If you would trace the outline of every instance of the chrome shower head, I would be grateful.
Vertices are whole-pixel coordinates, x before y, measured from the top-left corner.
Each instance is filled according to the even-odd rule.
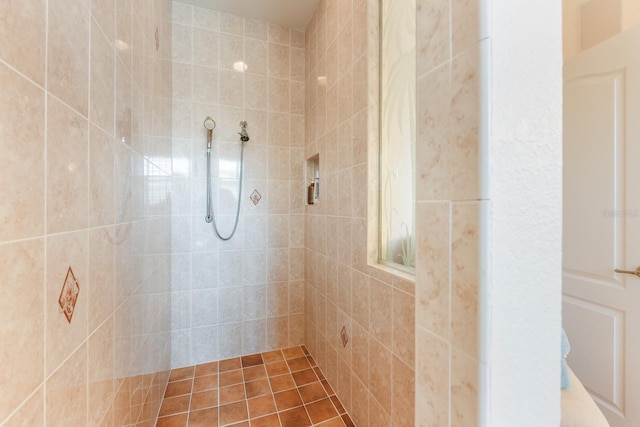
[[[209,116],[207,116],[204,121],[204,126],[208,131],[212,131],[215,129],[216,125],[216,123],[214,119],[213,119]]]
[[[214,119],[209,116],[207,116],[204,121],[204,126],[207,131],[207,152],[210,152],[212,144],[212,137],[213,131],[216,127],[216,123]]]
[[[238,132],[239,135],[242,142],[243,143],[248,142],[250,139],[246,130],[247,126],[247,122],[245,121],[241,121],[239,124],[241,128],[241,132]]]

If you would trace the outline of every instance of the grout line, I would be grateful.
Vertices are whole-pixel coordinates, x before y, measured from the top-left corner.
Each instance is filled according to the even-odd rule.
[[[44,200],[43,211],[43,260],[44,264],[43,269],[43,313],[44,321],[43,348],[44,352],[43,363],[43,380],[42,384],[43,396],[43,418],[45,425],[47,421],[47,356],[48,352],[46,350],[48,345],[47,332],[48,319],[47,306],[47,272],[48,256],[47,245],[48,241],[47,232],[47,211],[48,207],[47,192],[47,171],[48,167],[47,160],[48,128],[48,89],[49,53],[48,49],[49,45],[49,0],[45,0],[45,61],[44,84],[44,131],[43,136],[44,140],[43,155],[44,180],[43,185]]]

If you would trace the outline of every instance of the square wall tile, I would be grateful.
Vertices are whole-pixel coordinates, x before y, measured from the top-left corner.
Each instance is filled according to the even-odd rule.
[[[29,0],[15,3],[11,2],[3,2],[0,6],[0,58],[12,66],[39,85],[44,86],[45,63],[46,13],[46,0]]]
[[[48,3],[48,47],[47,51],[48,59],[48,90],[83,116],[87,118],[88,112],[89,76],[89,58],[90,18],[86,0],[53,0]]]
[[[3,188],[4,202],[0,207],[0,241],[19,239],[40,235],[44,232],[43,216],[44,204],[44,150],[44,126],[33,126],[34,121],[43,123],[45,116],[43,91],[4,65],[0,63],[0,95],[4,101],[0,116],[0,128],[2,132],[0,140],[0,148],[3,152],[2,171],[0,175],[0,184]],[[29,164],[30,168],[25,168],[23,164]],[[30,143],[15,143],[17,141]]]
[[[44,239],[38,239],[0,245],[0,277],[4,286],[4,296],[0,305],[0,327],[3,337],[12,344],[12,351],[5,351],[0,356],[0,362],[4,368],[0,371],[1,383],[12,390],[0,402],[0,419],[4,419],[31,393],[44,381],[43,365],[45,356],[44,345],[45,341],[44,304],[43,288],[44,284]]]

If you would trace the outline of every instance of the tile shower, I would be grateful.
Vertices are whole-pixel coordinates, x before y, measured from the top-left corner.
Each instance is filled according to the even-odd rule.
[[[171,2],[165,1],[29,0],[0,4],[0,72],[2,108],[0,123],[2,158],[0,220],[0,273],[4,292],[0,307],[0,329],[4,344],[0,359],[3,398],[0,404],[0,425],[47,425],[153,425],[170,371],[170,313],[171,43]],[[66,292],[61,292],[64,282],[73,284],[70,302],[59,305]]]
[[[475,336],[457,333],[475,322],[476,288],[463,289],[462,283],[477,284],[477,277],[442,278],[437,267],[449,271],[451,244],[459,248],[451,260],[459,266],[477,263],[475,240],[480,203],[456,203],[475,194],[418,194],[418,212],[433,220],[418,223],[418,248],[418,284],[367,266],[368,177],[372,169],[367,123],[373,118],[366,84],[378,49],[367,42],[376,35],[377,12],[367,0],[322,0],[305,32],[166,0],[28,0],[0,3],[0,99],[5,100],[0,118],[3,202],[0,206],[0,270],[5,296],[0,303],[0,330],[13,351],[0,353],[0,383],[6,392],[0,404],[0,425],[154,425],[171,370],[304,344],[355,422],[359,426],[414,426],[414,390],[441,410],[417,414],[416,422],[470,425],[477,402]],[[205,221],[205,130],[202,124],[207,115],[218,121],[214,136],[216,173],[236,160],[238,122],[246,119],[251,137],[245,152],[246,171],[238,234],[229,242],[218,241]],[[436,51],[449,42],[465,57],[452,63],[453,76],[438,74],[438,64],[419,52],[419,92],[445,88],[437,78],[462,80],[457,102],[475,102],[476,31],[458,13],[474,1],[441,2],[443,16],[451,14],[453,29],[437,20],[438,33],[418,35]],[[423,111],[418,123],[418,177],[434,178],[430,188],[441,189],[447,181],[430,174],[433,144],[427,147],[430,111]],[[305,207],[304,161],[319,154],[322,192],[319,204]],[[69,266],[80,288],[70,323],[58,303]],[[234,196],[214,191],[214,204],[223,231],[233,220]],[[457,148],[469,146],[471,164],[477,135],[472,113]],[[418,20],[428,22],[441,14],[425,14],[425,1],[417,1]],[[234,175],[214,179],[214,189],[236,184]],[[451,41],[451,33],[465,27],[469,34]],[[350,340],[345,348],[339,341],[342,326]],[[422,346],[415,350],[415,318]],[[459,311],[446,312],[450,297]],[[439,219],[453,233],[440,233]],[[244,73],[233,70],[240,57]],[[445,102],[455,95],[445,92]]]

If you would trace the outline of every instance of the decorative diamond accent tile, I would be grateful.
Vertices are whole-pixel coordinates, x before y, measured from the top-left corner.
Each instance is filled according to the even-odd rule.
[[[256,205],[258,204],[262,197],[258,191],[256,190],[258,189],[254,189],[254,190],[250,196],[251,201]]]
[[[76,279],[71,267],[69,267],[65,280],[62,287],[58,302],[68,322],[71,323],[72,318],[77,300],[80,286]]]

